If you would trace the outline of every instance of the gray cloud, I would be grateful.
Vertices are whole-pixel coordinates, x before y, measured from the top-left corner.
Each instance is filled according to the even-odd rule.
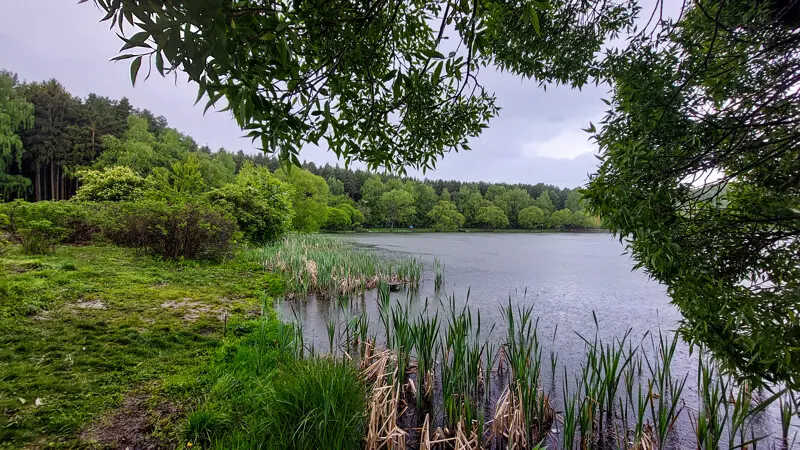
[[[23,2],[4,2],[0,21],[0,67],[17,73],[23,79],[33,82],[56,77],[74,95],[85,96],[92,92],[113,98],[127,96],[134,105],[167,117],[171,125],[214,149],[221,147],[231,150],[255,151],[249,140],[244,139],[234,120],[226,113],[202,113],[203,105],[193,106],[197,87],[188,83],[184,77],[164,79],[156,75],[132,88],[127,64],[109,62],[122,44],[106,24],[97,22],[102,15],[90,4],[76,5],[74,1],[28,0]],[[571,187],[583,184],[598,162],[592,154],[595,148],[580,129],[602,117],[604,88],[591,87],[578,91],[563,87],[550,87],[544,92],[535,82],[487,70],[480,79],[488,90],[496,92],[501,111],[484,134],[470,143],[473,151],[448,154],[437,166],[435,171],[424,174],[412,171],[413,175],[434,178],[536,183],[540,182]],[[334,155],[315,148],[303,150],[302,158],[320,164],[337,162]]]

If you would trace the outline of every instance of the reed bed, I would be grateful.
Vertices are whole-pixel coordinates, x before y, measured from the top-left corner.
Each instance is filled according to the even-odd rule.
[[[339,296],[361,292],[375,288],[381,283],[406,285],[412,289],[419,285],[422,275],[422,263],[413,257],[386,258],[373,252],[358,248],[341,239],[324,235],[292,234],[280,242],[253,252],[253,257],[266,266],[269,270],[283,274],[288,282],[287,291],[296,296],[314,295],[332,298]]]
[[[606,343],[601,337],[595,317],[595,336],[582,336],[585,348],[582,366],[576,374],[557,366],[558,356],[552,351],[547,362],[532,307],[507,305],[503,310],[507,332],[497,344],[489,338],[493,330],[483,330],[479,311],[450,297],[413,315],[407,303],[391,300],[386,286],[378,287],[383,338],[370,332],[368,319],[362,314],[352,314],[339,324],[342,346],[332,350],[341,357],[360,361],[363,375],[373,388],[368,403],[366,449],[607,449],[642,450],[680,448],[715,449],[789,449],[797,447],[798,395],[787,388],[757,391],[722,373],[711,358],[699,351],[696,378],[697,394],[687,392],[688,373],[677,375],[673,367],[678,338],[658,331],[635,343],[631,331]],[[763,422],[767,408],[779,411],[779,420],[768,434]],[[549,370],[550,375],[563,372],[558,388],[554,384],[555,378],[542,375]]]

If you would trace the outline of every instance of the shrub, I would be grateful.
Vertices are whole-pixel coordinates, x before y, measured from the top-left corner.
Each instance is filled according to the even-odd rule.
[[[346,230],[351,228],[351,220],[349,212],[339,207],[334,208],[329,208],[327,217],[326,222],[326,228],[333,230]]]
[[[265,413],[266,430],[270,430],[270,448],[325,449],[363,449],[363,439],[365,432],[366,388],[357,370],[349,363],[320,358],[315,358],[294,363],[280,369],[273,379],[274,384]]]
[[[149,184],[147,180],[134,172],[131,168],[124,166],[116,166],[100,170],[83,170],[78,172],[78,176],[82,184],[74,198],[79,201],[132,201],[142,198]]]
[[[42,241],[38,244],[30,243],[31,248],[43,246],[51,248],[58,243],[74,243],[90,241],[98,228],[97,224],[98,214],[98,208],[93,204],[86,204],[69,201],[44,201],[31,203],[20,200],[0,205],[0,213],[7,215],[7,223],[3,228],[26,247],[24,240]]]
[[[237,230],[235,220],[223,210],[204,203],[175,203],[164,200],[151,199],[122,205],[115,211],[117,217],[105,230],[106,236],[113,242],[120,245],[143,249],[169,260],[182,258],[191,259],[218,259],[228,253],[232,239]]]
[[[291,201],[291,189],[287,184],[277,179],[265,168],[256,168],[251,165],[246,165],[242,169],[233,183],[227,184],[209,193],[209,199],[215,204],[224,208],[235,217],[239,227],[250,241],[257,244],[265,244],[276,240],[283,236],[291,229],[293,212]]]
[[[58,227],[48,220],[33,220],[26,222],[23,226],[16,229],[16,235],[22,246],[23,252],[29,254],[45,254],[53,252],[57,243],[61,243],[68,231],[63,228]]]

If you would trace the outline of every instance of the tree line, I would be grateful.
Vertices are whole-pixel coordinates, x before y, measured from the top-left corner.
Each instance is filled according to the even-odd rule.
[[[294,228],[304,231],[357,229],[363,227],[412,227],[451,231],[464,227],[501,229],[510,228],[598,228],[599,220],[584,213],[578,190],[542,184],[516,184],[413,179],[310,162],[284,170],[277,157],[261,154],[231,153],[222,148],[215,152],[169,126],[167,119],[131,105],[127,98],[116,100],[94,94],[82,98],[72,95],[55,79],[43,82],[20,83],[15,75],[4,72],[0,76],[0,98],[4,113],[0,159],[0,194],[5,201],[21,198],[33,201],[69,199],[75,195],[83,180],[126,176],[116,168],[125,167],[137,176],[163,181],[174,175],[184,182],[193,177],[186,171],[196,171],[197,191],[215,189],[232,182],[245,165],[265,166],[291,185],[293,190]]]

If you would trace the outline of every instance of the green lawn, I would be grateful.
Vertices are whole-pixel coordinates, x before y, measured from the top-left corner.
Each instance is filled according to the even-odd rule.
[[[259,265],[238,257],[219,263],[170,263],[139,255],[131,250],[108,245],[60,246],[52,256],[23,256],[16,247],[0,258],[0,436],[0,449],[35,448],[102,448],[98,440],[115,449],[120,435],[142,431],[113,429],[115,421],[128,421],[127,428],[143,428],[155,438],[174,443],[184,422],[173,417],[187,415],[192,402],[175,402],[175,398],[188,398],[215,348],[260,313],[263,292],[276,285],[275,278]]]

